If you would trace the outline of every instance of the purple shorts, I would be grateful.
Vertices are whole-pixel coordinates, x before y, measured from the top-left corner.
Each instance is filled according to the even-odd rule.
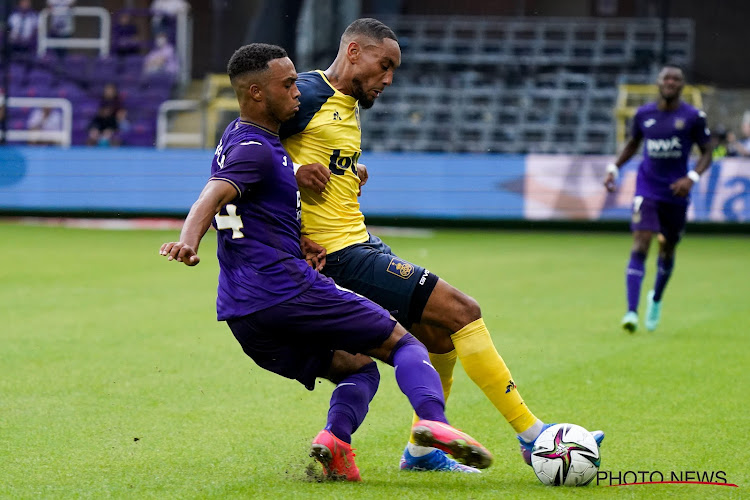
[[[631,231],[650,231],[662,234],[666,240],[675,243],[679,242],[684,231],[686,222],[687,206],[685,205],[665,202],[639,196],[634,196],[631,224]]]
[[[316,378],[326,374],[331,362],[334,350],[343,350],[353,354],[366,352],[381,345],[391,334],[396,324],[387,311],[370,300],[347,290],[337,287],[333,280],[318,274],[318,279],[303,293],[287,301],[240,318],[228,319],[227,323],[246,354],[261,367],[284,377],[300,381],[308,390],[313,390]]]

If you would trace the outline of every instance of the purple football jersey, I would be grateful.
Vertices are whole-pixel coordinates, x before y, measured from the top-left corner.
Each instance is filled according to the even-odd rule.
[[[292,162],[276,134],[257,125],[237,119],[227,127],[215,152],[211,172],[211,182],[229,182],[237,191],[237,198],[225,205],[215,217],[212,224],[217,230],[217,252],[220,268],[217,301],[217,320],[241,317],[280,303],[298,295],[310,287],[317,273],[309,267],[303,258],[300,247],[300,197],[293,171]]]
[[[687,174],[690,152],[694,144],[705,145],[709,140],[709,131],[706,125],[705,113],[681,101],[678,109],[671,111],[660,111],[655,103],[650,103],[638,108],[632,124],[632,137],[644,141],[643,159],[639,166],[636,185],[636,195],[672,203],[688,204],[689,199],[673,195],[669,186],[675,181]]]

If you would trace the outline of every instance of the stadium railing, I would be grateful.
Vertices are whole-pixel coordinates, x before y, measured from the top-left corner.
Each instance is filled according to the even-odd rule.
[[[164,149],[169,146],[176,145],[200,147],[204,145],[205,139],[206,111],[201,101],[197,100],[167,100],[160,104],[157,119],[156,144],[157,149]],[[199,132],[177,132],[169,130],[170,118],[170,113],[180,112],[189,111],[193,112],[198,111],[201,113],[201,124]]]
[[[110,49],[111,21],[109,12],[104,7],[83,6],[71,7],[73,17],[95,17],[99,18],[99,33],[97,37],[93,38],[66,38],[50,37],[48,34],[48,19],[52,9],[46,8],[40,12],[39,19],[37,37],[37,55],[42,58],[49,48],[64,48],[87,49],[97,49],[100,57],[105,57],[109,55]]]
[[[49,143],[57,143],[66,148],[71,145],[72,127],[72,107],[71,103],[68,99],[60,98],[24,97],[9,97],[6,105],[5,96],[0,95],[0,108],[4,105],[8,108],[41,108],[48,107],[61,109],[62,113],[62,129],[58,131],[20,130],[8,130],[6,140],[17,142],[27,141],[35,141]],[[0,137],[2,137],[2,132],[0,129]]]

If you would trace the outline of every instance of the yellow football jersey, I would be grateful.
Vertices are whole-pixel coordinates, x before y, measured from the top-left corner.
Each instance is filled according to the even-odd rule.
[[[331,170],[330,179],[322,195],[300,188],[302,205],[302,233],[324,247],[331,253],[353,244],[368,241],[368,235],[357,197],[359,179],[356,173],[356,166],[361,153],[361,134],[358,103],[356,99],[340,92],[333,87],[320,70],[300,74],[296,83],[301,93],[299,112],[289,121],[282,125],[280,133],[283,145],[294,162],[300,164],[320,163]]]

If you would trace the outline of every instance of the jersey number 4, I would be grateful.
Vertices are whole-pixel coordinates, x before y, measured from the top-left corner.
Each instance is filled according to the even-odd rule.
[[[228,229],[232,229],[232,238],[235,239],[243,238],[244,234],[239,230],[244,227],[240,216],[236,212],[237,207],[233,204],[227,204],[225,207],[227,215],[216,214],[215,218],[217,229],[221,230]]]

